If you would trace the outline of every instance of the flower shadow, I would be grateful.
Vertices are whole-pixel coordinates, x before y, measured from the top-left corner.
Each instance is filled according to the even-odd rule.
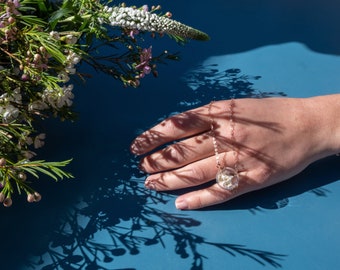
[[[136,161],[126,159],[125,174],[114,175],[113,179],[106,179],[98,183],[98,187],[87,193],[79,203],[70,208],[61,216],[59,225],[55,227],[48,240],[44,249],[34,251],[35,255],[31,257],[27,265],[33,269],[107,269],[113,269],[121,256],[138,256],[144,249],[153,246],[165,249],[169,247],[169,236],[174,244],[173,251],[179,258],[191,261],[191,269],[203,269],[204,261],[209,256],[199,250],[205,247],[218,249],[233,257],[244,256],[262,265],[269,265],[276,268],[281,267],[281,261],[286,257],[282,254],[246,247],[240,244],[217,242],[213,242],[198,234],[192,233],[191,229],[201,226],[201,222],[185,214],[179,213],[174,214],[162,209],[172,197],[170,194],[151,192],[140,185],[140,175],[136,167]],[[135,168],[133,173],[131,178],[131,168]],[[117,266],[121,267],[118,262]]]

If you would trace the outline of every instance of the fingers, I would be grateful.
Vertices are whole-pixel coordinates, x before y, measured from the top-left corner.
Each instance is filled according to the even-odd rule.
[[[135,139],[132,143],[130,148],[131,152],[137,155],[141,155],[146,153],[162,145],[172,141],[182,139],[193,135],[202,133],[210,129],[209,118],[207,114],[207,108],[208,107],[204,106],[199,108],[182,113],[169,118],[147,131],[143,133]]]
[[[193,162],[206,158],[214,154],[212,144],[212,139],[209,133],[205,133],[200,135],[184,140],[175,144],[170,145],[167,147],[149,155],[143,158],[140,163],[140,168],[144,171],[150,173],[154,173],[163,171],[172,170],[177,168],[182,167]]]
[[[215,153],[216,151],[220,160],[225,159],[227,164],[231,165],[235,162],[233,152],[227,151],[231,144],[227,128],[223,128],[227,122],[228,111],[225,108],[225,103],[221,101],[176,115],[165,120],[136,138],[131,145],[131,152],[138,155],[143,155],[165,144],[172,142],[170,145],[146,156],[141,161],[140,166],[142,170],[152,174],[145,180],[145,187],[159,191],[166,191],[198,186],[208,182],[216,178],[217,169]],[[224,202],[236,196],[234,192],[223,189],[216,184],[212,183],[209,187],[182,195],[176,201],[176,207],[179,209],[196,209],[219,203]],[[211,130],[212,125],[216,126],[214,134],[215,141],[212,141]],[[217,142],[221,154],[219,156],[214,146]],[[241,187],[245,187],[242,183],[238,189],[238,193],[242,193]]]
[[[214,156],[201,160],[192,163],[179,169],[150,175],[145,182],[145,186],[150,189],[153,189],[158,191],[162,191],[175,190],[200,185],[210,181],[214,179],[216,175],[217,171],[215,160]]]
[[[164,191],[180,189],[201,185],[215,179],[217,170],[214,167],[214,161],[210,159],[203,162],[196,162],[197,167],[193,168],[191,166],[187,166],[174,172],[167,172],[149,176],[144,184],[147,188],[159,191]],[[211,186],[187,193],[178,197],[175,203],[177,209],[184,210],[189,210],[198,209],[222,203],[248,192],[257,186],[247,177],[244,172],[239,174],[240,180],[239,186],[236,189],[231,191],[223,189],[216,183],[212,182]],[[210,167],[204,166],[204,164],[212,165]]]
[[[180,210],[191,210],[198,209],[206,207],[223,203],[230,200],[243,194],[259,188],[259,187],[254,181],[247,177],[244,173],[239,173],[240,181],[239,186],[235,189],[231,191],[221,188],[217,183],[213,184],[207,188],[201,189],[187,193],[178,197],[175,202],[176,208]]]
[[[250,172],[244,171],[239,172],[239,184],[237,188],[231,191],[222,188],[212,181],[215,181],[217,170],[214,156],[211,157],[197,161],[181,168],[175,170],[154,174],[147,177],[145,184],[146,188],[158,191],[166,191],[175,190],[198,186],[206,183],[211,182],[211,185],[192,192],[187,193],[178,197],[175,203],[177,209],[184,210],[188,210],[197,209],[222,203],[248,192],[262,187],[263,185],[262,181],[257,180],[259,173],[255,171]],[[224,158],[231,160],[232,153],[229,153],[229,157]]]
[[[222,189],[215,184],[207,188],[187,193],[177,198],[175,202],[176,208],[180,210],[191,210],[198,209],[218,204],[225,202],[235,197],[235,193],[228,191]]]

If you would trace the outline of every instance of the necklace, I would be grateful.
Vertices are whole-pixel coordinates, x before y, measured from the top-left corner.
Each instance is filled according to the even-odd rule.
[[[230,143],[233,154],[235,161],[234,168],[229,166],[221,166],[220,158],[218,148],[217,139],[216,141],[215,123],[214,119],[211,113],[211,108],[213,104],[213,100],[209,105],[210,127],[216,161],[216,166],[218,170],[216,177],[216,181],[219,186],[224,189],[231,191],[237,188],[239,184],[238,165],[238,154],[234,147],[233,142],[235,142],[235,128],[234,115],[235,99],[230,99],[229,110],[230,134],[231,143]]]

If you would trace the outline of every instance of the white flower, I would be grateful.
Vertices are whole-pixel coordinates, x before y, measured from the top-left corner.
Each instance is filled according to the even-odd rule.
[[[73,52],[70,52],[68,56],[67,57],[67,61],[68,63],[72,63],[74,65],[78,64],[81,60],[81,57],[77,54]]]
[[[72,93],[73,87],[72,83],[71,85],[66,86],[66,85],[61,88],[54,90],[49,89],[45,89],[43,95],[42,94],[42,99],[53,107],[57,109],[59,109],[63,107],[64,106],[71,106],[73,103],[72,99],[74,98],[74,94]]]
[[[73,67],[73,65],[68,65],[70,66],[65,67],[65,69],[67,73],[72,75],[76,73],[76,68]]]
[[[16,103],[21,104],[22,102],[22,97],[19,86],[18,88],[14,89],[12,97],[12,100],[10,100]]]
[[[68,72],[62,71],[58,73],[58,77],[61,81],[65,83],[69,81],[70,79],[70,78],[67,73]]]
[[[2,113],[3,121],[5,123],[9,123],[13,121],[18,118],[20,112],[19,109],[10,104],[9,104],[4,107],[0,107],[0,113]]]
[[[31,102],[28,106],[28,110],[31,111],[36,111],[45,110],[49,108],[49,106],[44,102],[40,100],[38,100]]]
[[[104,7],[103,12],[108,14],[108,20],[111,25],[129,29],[135,29],[143,31],[148,31],[162,33],[166,33],[170,35],[178,36],[184,38],[188,38],[202,40],[208,40],[209,36],[202,32],[189,26],[185,25],[166,16],[160,16],[154,13],[149,12],[144,8],[138,9],[130,7],[111,7],[113,8]]]
[[[58,32],[56,31],[51,31],[49,34],[51,37],[57,40],[61,39],[60,38],[60,36]]]
[[[78,38],[76,36],[69,34],[67,36],[66,34],[65,41],[67,44],[76,44],[78,40]]]
[[[45,145],[44,139],[46,138],[46,134],[44,133],[43,133],[39,134],[39,135],[35,137],[34,142],[33,141],[34,147],[35,149],[40,148]]]
[[[36,154],[36,153],[32,151],[23,151],[22,154],[27,160],[29,160],[37,155]]]

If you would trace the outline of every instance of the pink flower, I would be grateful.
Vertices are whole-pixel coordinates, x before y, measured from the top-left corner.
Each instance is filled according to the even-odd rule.
[[[150,73],[151,71],[150,62],[152,59],[152,48],[151,46],[147,49],[143,49],[140,55],[140,65],[139,63],[136,67],[137,70],[142,70],[142,72],[140,75],[141,78]]]
[[[136,29],[132,29],[134,30],[131,30],[129,35],[133,40],[135,38],[134,35],[138,35],[139,33],[140,32]]]

